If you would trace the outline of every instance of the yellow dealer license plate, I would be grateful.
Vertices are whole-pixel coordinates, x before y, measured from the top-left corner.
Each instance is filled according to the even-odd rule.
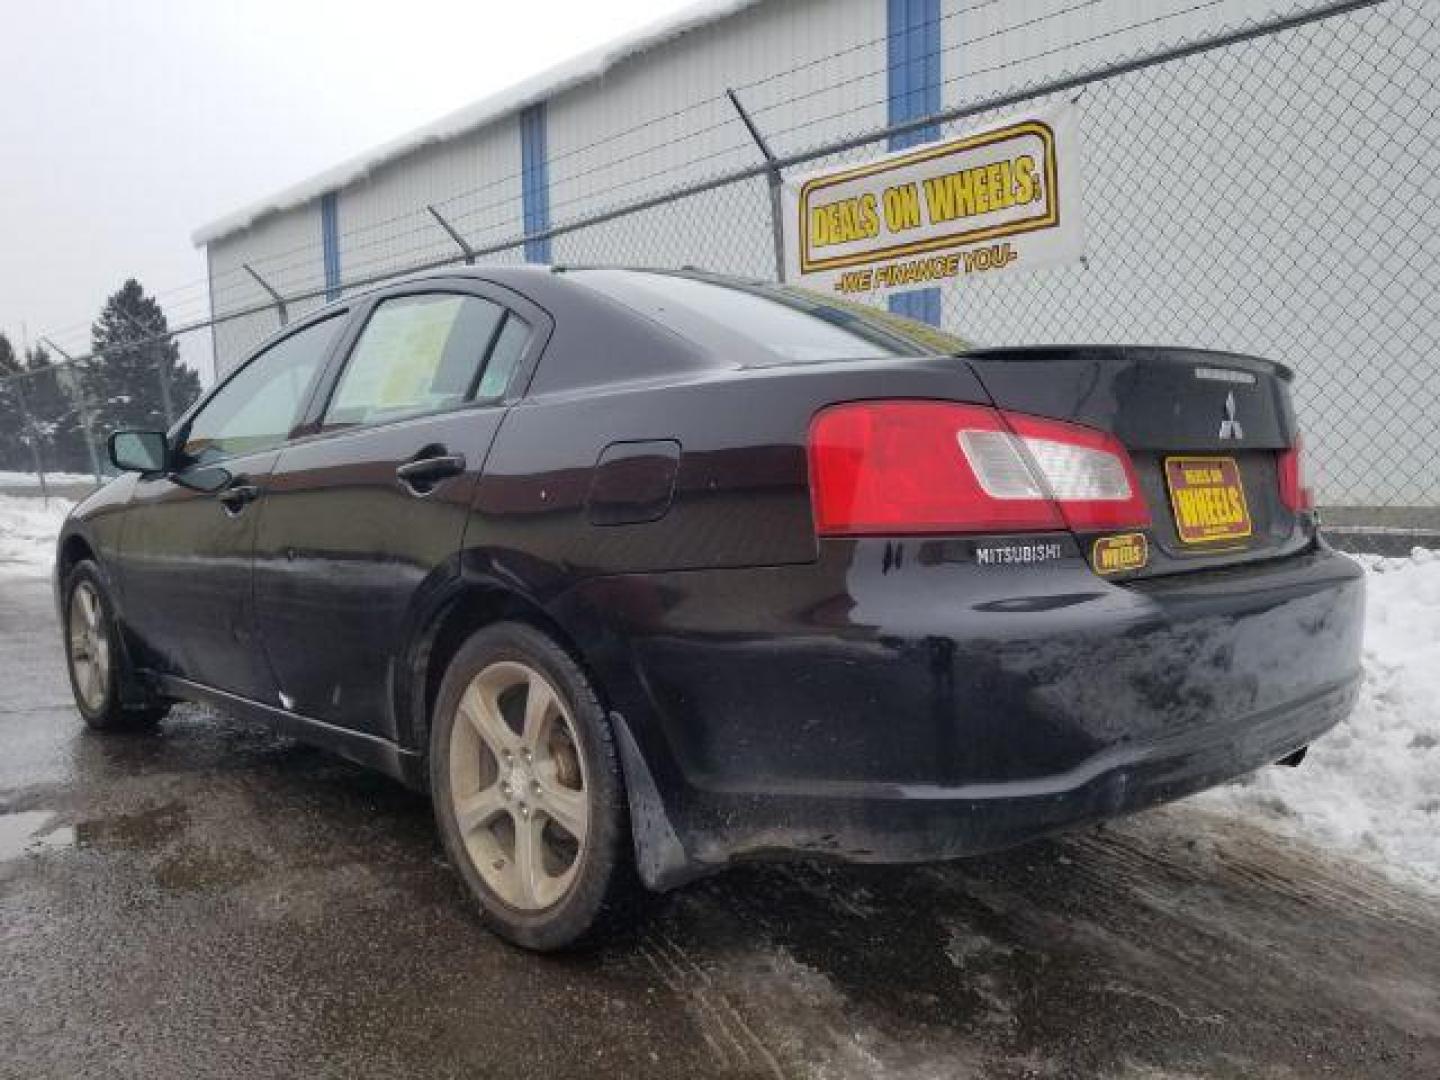
[[[1178,535],[1183,543],[1193,544],[1240,540],[1252,535],[1252,524],[1237,463],[1230,457],[1185,457],[1168,458],[1165,462],[1165,469]]]

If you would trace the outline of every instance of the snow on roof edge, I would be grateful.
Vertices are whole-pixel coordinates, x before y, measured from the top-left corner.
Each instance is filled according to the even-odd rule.
[[[494,121],[601,76],[622,61],[703,26],[716,22],[756,4],[762,0],[701,0],[629,34],[588,51],[495,94],[456,111],[232,213],[220,217],[194,231],[191,242],[198,248],[250,227],[264,217],[300,206],[326,194],[346,187],[380,167],[434,144],[446,142],[474,131]]]

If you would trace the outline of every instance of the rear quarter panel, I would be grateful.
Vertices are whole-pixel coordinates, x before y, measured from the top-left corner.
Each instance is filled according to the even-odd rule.
[[[553,595],[592,575],[813,563],[818,551],[811,513],[806,442],[811,417],[834,402],[880,397],[923,397],[967,401],[986,400],[977,380],[960,360],[931,358],[710,371],[671,384],[662,381],[534,397],[513,409],[506,418],[480,484],[466,535],[467,558],[503,568],[537,596]],[[608,445],[645,440],[678,442],[680,449],[670,509],[655,521],[633,524],[593,524],[588,505],[597,462]]]

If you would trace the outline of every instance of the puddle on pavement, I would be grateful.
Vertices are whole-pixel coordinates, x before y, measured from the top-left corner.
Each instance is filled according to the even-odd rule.
[[[259,875],[265,863],[251,852],[199,849],[182,844],[172,847],[170,842],[182,833],[189,823],[189,813],[183,803],[168,803],[137,812],[87,820],[71,826],[54,824],[57,815],[50,811],[28,811],[0,814],[0,862],[52,850],[77,848],[109,853],[162,852],[158,863],[152,863],[156,882],[164,889],[181,892],[241,884]]]
[[[75,843],[75,830],[68,826],[51,827],[51,823],[55,815],[48,811],[24,811],[0,815],[0,861],[7,861],[25,854],[72,847]]]
[[[181,803],[167,803],[149,809],[129,814],[112,815],[79,823],[74,830],[77,844],[82,847],[109,850],[142,851],[160,847],[185,828],[189,818],[187,809]]]
[[[188,812],[182,804],[171,803],[130,814],[113,815],[69,825],[54,825],[55,813],[43,810],[23,811],[0,814],[0,861],[15,859],[23,855],[72,848],[87,848],[102,851],[141,851],[159,848],[184,829],[188,821]]]

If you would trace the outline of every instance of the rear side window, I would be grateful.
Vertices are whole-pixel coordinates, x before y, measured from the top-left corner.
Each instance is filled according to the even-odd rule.
[[[498,398],[504,394],[528,344],[532,331],[530,325],[512,312],[508,314],[489,357],[476,396],[480,400]]]
[[[875,317],[858,305],[829,302],[826,297],[794,289],[658,272],[593,270],[577,272],[577,278],[677,333],[716,351],[724,352],[728,338],[740,338],[784,361],[825,361],[922,355],[946,351],[910,332],[911,320]],[[965,344],[953,338],[957,348]]]
[[[485,395],[490,378],[487,360],[492,364],[509,321],[504,307],[483,298],[450,294],[431,294],[383,300],[372,312],[333,393],[322,424],[326,430],[376,424],[449,409]]]
[[[191,420],[181,452],[195,464],[206,464],[236,455],[272,449],[288,440],[309,389],[344,320],[334,316],[289,336],[257,356],[219,389]]]

